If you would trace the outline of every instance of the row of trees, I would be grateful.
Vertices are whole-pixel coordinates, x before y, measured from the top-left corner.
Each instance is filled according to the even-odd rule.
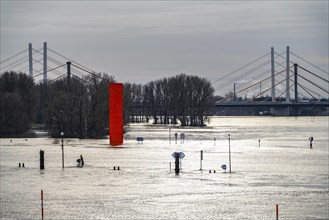
[[[66,137],[77,137],[82,138],[86,137],[93,138],[100,137],[108,134],[107,130],[108,126],[108,84],[114,82],[114,78],[105,74],[100,74],[90,75],[80,79],[74,77],[69,79],[65,78],[50,82],[35,84],[32,78],[23,73],[9,72],[5,72],[0,77],[0,135],[8,135],[22,133],[31,128],[32,123],[40,124],[44,124],[51,136],[58,137],[61,131],[64,131]]]
[[[0,78],[0,134],[12,134],[21,133],[25,131],[29,128],[35,117],[36,113],[36,106],[39,96],[37,89],[34,83],[33,79],[22,73],[17,74],[13,72],[7,72],[2,74]]]
[[[38,86],[41,96],[39,110],[39,117],[36,123],[45,123],[47,128],[53,136],[57,136],[62,131],[64,131],[66,137],[76,137],[83,138],[87,137],[92,138],[100,137],[108,134],[107,130],[108,126],[108,84],[114,82],[114,78],[105,74],[96,74],[85,77],[83,80],[75,77],[67,80],[67,78],[58,80],[50,84],[48,83],[42,83]]]
[[[153,119],[155,124],[177,124],[178,120],[179,120],[182,126],[204,126],[210,113],[211,107],[213,104],[213,96],[214,90],[209,81],[203,78],[196,76],[192,76],[181,74],[176,76],[168,78],[164,78],[156,81],[152,81],[144,85],[129,84],[125,84],[124,90],[125,92],[125,109],[126,113],[125,122],[132,122]]]
[[[92,74],[82,78],[73,77],[59,79],[55,81],[35,84],[32,78],[23,73],[5,72],[0,77],[0,120],[1,134],[12,134],[21,133],[30,128],[32,123],[43,124],[52,136],[58,137],[61,131],[64,131],[66,137],[93,138],[100,137],[108,134],[108,83],[115,82],[114,77],[104,74]],[[203,126],[207,120],[213,101],[213,94],[214,90],[208,80],[197,77],[181,74],[173,77],[152,81],[144,85],[124,83],[124,123],[154,120],[154,124],[176,124],[179,120],[182,126]]]

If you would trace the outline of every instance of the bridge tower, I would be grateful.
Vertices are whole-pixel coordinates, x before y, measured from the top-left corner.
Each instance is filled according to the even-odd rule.
[[[289,83],[290,81],[289,79],[290,71],[289,67],[290,63],[290,59],[289,54],[290,56],[290,50],[289,46],[287,46],[286,51],[286,102],[290,102],[290,91],[289,87],[290,87]]]
[[[48,81],[47,80],[47,42],[44,42],[43,53],[43,74],[44,82]]]
[[[276,98],[275,97],[275,74],[274,59],[274,49],[275,48],[271,47],[271,90],[272,102],[275,102]]]
[[[297,80],[298,76],[297,78],[298,74],[298,65],[296,62],[294,65],[294,80],[295,96],[295,103],[298,103],[298,84]]]
[[[29,76],[32,77],[33,77],[33,64],[32,49],[32,45],[30,42],[28,46],[29,62]]]

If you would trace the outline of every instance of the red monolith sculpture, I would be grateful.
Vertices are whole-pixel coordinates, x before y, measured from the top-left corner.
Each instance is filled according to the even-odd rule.
[[[109,86],[109,129],[110,145],[115,146],[123,144],[123,84],[121,83],[110,83]]]

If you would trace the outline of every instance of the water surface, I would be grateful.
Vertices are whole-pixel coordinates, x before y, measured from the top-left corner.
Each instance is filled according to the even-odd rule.
[[[1,179],[1,219],[41,219],[40,190],[44,190],[44,199],[45,219],[275,219],[275,205],[279,204],[280,219],[329,219],[328,160],[328,129],[329,117],[213,117],[206,128],[184,128],[172,126],[169,144],[169,126],[139,124],[127,126],[124,144],[121,148],[109,148],[107,139],[91,140],[66,139],[64,147],[65,153],[65,170],[62,169],[61,148],[52,138],[15,139],[1,139],[0,157]],[[174,174],[174,158],[170,155],[175,151],[184,152],[185,157],[182,161],[182,169],[179,175]],[[230,141],[232,164],[232,173],[226,173],[220,168],[222,164],[228,165],[228,155],[229,147],[228,134],[230,134]],[[45,150],[45,170],[39,171],[39,149]],[[175,143],[174,136],[175,132],[187,134],[184,143]],[[76,168],[76,161],[82,153],[86,165],[82,168]],[[203,171],[200,171],[200,150],[204,151],[202,165]],[[143,136],[145,140],[143,144],[137,144],[136,137]],[[313,149],[310,149],[308,138],[313,136]],[[18,162],[25,163],[25,168],[18,168]],[[120,166],[120,170],[113,170],[113,166]],[[170,161],[172,165],[171,173],[169,167]]]

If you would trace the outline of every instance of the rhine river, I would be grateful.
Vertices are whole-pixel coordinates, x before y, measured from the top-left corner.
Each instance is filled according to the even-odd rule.
[[[65,168],[62,170],[62,156],[60,144],[53,139],[45,137],[33,138],[1,138],[0,143],[0,194],[1,200],[0,219],[41,219],[41,208],[40,191],[44,190],[44,219],[276,219],[276,203],[279,208],[279,219],[329,219],[329,175],[328,166],[329,156],[328,135],[329,117],[212,117],[207,126],[202,128],[184,128],[172,126],[169,133],[169,127],[147,124],[136,124],[126,127],[125,141],[121,148],[109,148],[108,139],[89,140],[65,139],[64,144]],[[184,152],[185,156],[181,161],[181,173],[175,176],[173,152]],[[45,170],[39,170],[39,153],[40,149],[45,151]],[[229,168],[229,146],[231,151],[231,167],[232,173],[226,172],[220,166],[226,164]],[[179,139],[175,142],[174,133],[185,133],[186,138],[183,144]],[[86,166],[78,168],[75,161],[82,155]],[[202,171],[200,171],[200,150],[203,150]],[[138,144],[135,137],[144,137],[144,142]],[[309,136],[314,138],[311,150]],[[24,163],[25,168],[19,168],[17,163]],[[119,166],[121,170],[113,170],[114,166]],[[228,139],[230,133],[230,146]]]

